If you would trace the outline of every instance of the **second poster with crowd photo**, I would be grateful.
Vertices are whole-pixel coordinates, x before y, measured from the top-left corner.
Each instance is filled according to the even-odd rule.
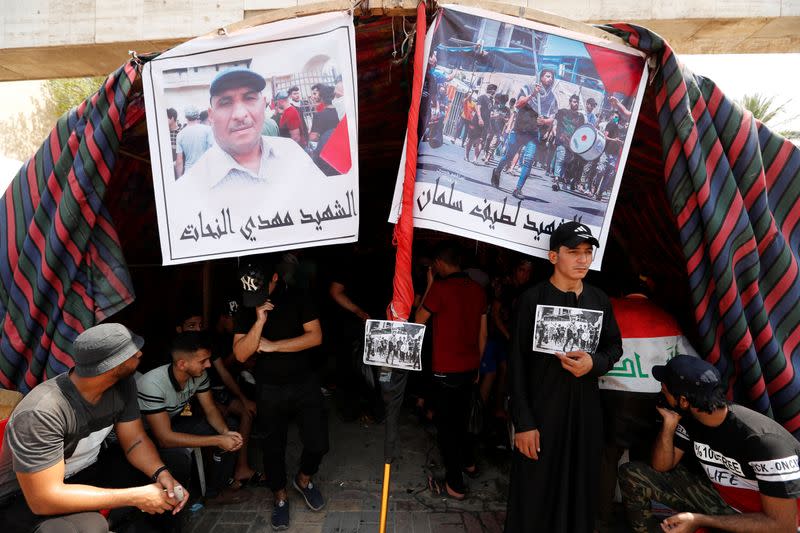
[[[599,269],[613,209],[646,78],[644,54],[618,43],[473,8],[447,6],[436,19],[426,49],[427,71],[420,109],[419,145],[414,206],[414,226],[449,232],[546,258],[551,231],[563,221],[576,220],[589,226],[602,244],[591,268]],[[400,167],[391,220],[397,221],[404,165]]]
[[[355,45],[352,19],[347,13],[331,13],[273,23],[232,34],[194,39],[145,64],[144,75],[148,126],[163,263],[172,264],[358,240],[357,119]]]

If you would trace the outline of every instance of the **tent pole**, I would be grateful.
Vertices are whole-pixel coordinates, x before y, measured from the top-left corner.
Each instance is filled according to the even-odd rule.
[[[379,533],[385,533],[386,529],[386,522],[387,514],[389,489],[391,465],[390,463],[385,463],[384,468],[384,472],[382,493],[380,517]]]

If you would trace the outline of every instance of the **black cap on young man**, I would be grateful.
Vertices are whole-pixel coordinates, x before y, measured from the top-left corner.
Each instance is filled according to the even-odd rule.
[[[575,248],[580,244],[586,242],[595,247],[599,247],[599,242],[592,234],[590,229],[586,225],[579,222],[571,221],[560,224],[551,235],[550,240],[550,250],[557,252],[562,245],[568,248]]]

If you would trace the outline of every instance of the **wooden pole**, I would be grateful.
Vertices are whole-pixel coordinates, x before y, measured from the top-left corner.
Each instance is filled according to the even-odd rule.
[[[382,490],[381,509],[380,516],[379,533],[385,533],[386,529],[386,522],[388,506],[388,501],[390,477],[391,465],[390,463],[385,463],[384,468],[383,486]]]

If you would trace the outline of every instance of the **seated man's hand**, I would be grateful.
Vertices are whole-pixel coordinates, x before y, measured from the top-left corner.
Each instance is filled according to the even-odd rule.
[[[172,510],[177,503],[173,498],[170,498],[161,483],[154,483],[140,487],[132,504],[141,510],[149,514],[160,514]]]
[[[242,442],[241,435],[235,432],[228,432],[224,434],[219,436],[219,441],[218,446],[224,450],[230,452],[238,450],[242,446]]]
[[[538,454],[540,451],[540,434],[539,430],[528,430],[530,431],[520,432],[515,434],[514,442],[515,448],[527,457],[534,460],[538,460]]]
[[[590,355],[584,351],[573,351],[565,353],[557,353],[555,354],[561,362],[562,368],[577,377],[581,377],[591,371],[593,367],[593,361]]]
[[[166,469],[165,471],[161,472],[158,478],[158,484],[160,484],[166,492],[167,497],[170,503],[174,505],[173,510],[174,515],[182,510],[189,498],[189,492],[178,483]],[[178,493],[178,497],[176,497],[176,492]],[[182,497],[179,496],[182,492]]]
[[[672,516],[661,522],[661,527],[664,532],[675,533],[692,533],[699,527],[696,523],[696,515],[688,512],[683,512]]]

